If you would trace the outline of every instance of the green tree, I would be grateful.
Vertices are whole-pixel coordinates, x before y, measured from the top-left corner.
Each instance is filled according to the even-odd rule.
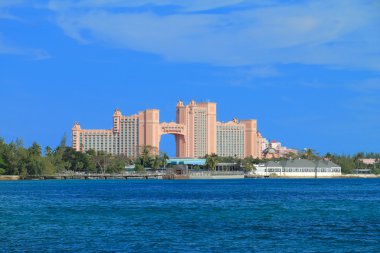
[[[290,153],[286,153],[284,156],[284,158],[287,160],[292,159],[296,159],[300,156],[298,154],[293,152],[288,152]]]
[[[53,151],[51,147],[50,146],[46,146],[45,149],[45,156],[49,157],[50,156],[53,154]]]
[[[41,147],[38,143],[34,142],[33,142],[32,146],[29,148],[28,149],[29,154],[32,156],[39,156],[40,158],[41,154]]]
[[[145,167],[143,168],[153,167],[154,155],[156,152],[154,151],[156,151],[154,147],[148,145],[146,146],[142,146],[141,149],[140,157],[142,164]]]
[[[169,158],[169,157],[166,152],[161,152],[161,164],[165,170],[166,168],[166,166],[168,162]]]
[[[350,156],[342,155],[335,155],[332,157],[332,161],[340,166],[341,166],[341,170],[343,174],[351,174],[353,169],[355,168],[355,164],[354,159],[353,160]]]
[[[155,156],[154,160],[153,161],[152,168],[156,170],[159,169],[162,162],[161,158],[159,156]]]
[[[65,149],[66,147],[67,139],[67,135],[65,132],[63,136],[61,139],[59,147],[62,149]]]
[[[196,165],[192,168],[195,170],[200,170],[201,169],[199,165]]]
[[[307,149],[306,148],[301,156],[301,158],[305,159],[314,160],[315,160],[319,157],[314,153],[316,152],[312,149],[308,148]]]
[[[325,158],[329,160],[330,160],[334,157],[333,156],[331,153],[327,152],[324,157]]]
[[[376,175],[379,175],[380,173],[380,164],[379,163],[374,165],[373,164],[373,168],[371,170],[372,173]]]
[[[1,137],[0,138],[0,173],[1,175],[6,173],[6,169],[8,166],[5,160],[6,151],[8,147],[7,145]]]
[[[256,159],[255,160],[252,156],[248,156],[243,159],[241,164],[242,164],[243,169],[246,171],[251,171],[257,169],[252,165],[255,163]]]
[[[70,170],[75,172],[80,171],[86,171],[90,164],[89,158],[91,158],[85,153],[79,152],[70,147],[66,147],[63,153],[61,162],[63,162],[63,166],[64,166],[66,170]]]
[[[61,173],[70,169],[71,165],[71,163],[69,167],[68,163],[70,162],[64,160],[64,155],[66,148],[64,147],[58,146],[52,153],[52,154],[49,158],[54,166],[55,167],[55,171]]]
[[[42,158],[42,160],[43,166],[42,164],[43,170],[43,175],[52,175],[56,173],[56,171],[54,166],[50,160],[45,158],[46,159]]]
[[[94,157],[92,157],[94,162],[96,165],[96,167],[100,173],[104,174],[107,170],[111,163],[111,155],[103,151],[98,151]]]
[[[85,152],[85,156],[86,155],[88,159],[88,163],[84,169],[85,172],[88,173],[93,173],[97,172],[97,167],[96,158],[97,160],[96,155],[97,155],[95,150],[91,149]]]
[[[22,146],[22,141],[19,139],[17,139],[16,142],[11,142],[8,146],[6,150],[5,157],[5,161],[7,165],[6,172],[5,174],[10,175],[19,175],[23,176],[27,174],[27,168],[28,152]]]
[[[107,169],[107,173],[120,173],[124,171],[125,167],[125,161],[119,157],[115,156],[117,157],[112,157],[110,164]]]
[[[79,161],[75,163],[74,167],[74,171],[83,171],[84,166],[84,162],[80,161]]]
[[[366,166],[361,160],[365,157],[363,152],[361,152],[357,153],[353,158],[353,161],[355,165],[355,168],[358,169],[362,169],[366,167]]]
[[[141,173],[145,172],[145,169],[143,165],[138,163],[135,164],[135,169],[134,169],[136,172]]]
[[[218,162],[218,156],[216,154],[212,153],[211,155],[207,155],[205,156],[206,160],[206,164],[205,164],[207,168],[213,171],[216,169],[216,166]]]

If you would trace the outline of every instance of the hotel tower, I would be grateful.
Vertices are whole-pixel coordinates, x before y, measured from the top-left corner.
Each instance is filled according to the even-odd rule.
[[[113,115],[113,128],[109,130],[93,130],[82,129],[78,123],[75,123],[72,129],[72,146],[75,150],[84,152],[91,149],[97,151],[103,151],[115,155],[125,155],[131,157],[137,157],[142,147],[147,146],[151,146],[158,152],[161,135],[166,134],[174,134],[176,142],[176,156],[192,158],[203,157],[207,154],[215,154],[226,157],[229,156],[243,158],[249,156],[256,158],[261,158],[261,136],[257,129],[257,120],[241,120],[239,123],[237,119],[224,123],[216,121],[216,103],[207,102],[197,103],[193,100],[187,105],[183,105],[183,101],[179,100],[176,107],[176,122],[160,123],[159,116],[159,110],[155,109],[150,109],[143,111],[131,116],[125,116],[121,114],[120,110],[116,109]]]

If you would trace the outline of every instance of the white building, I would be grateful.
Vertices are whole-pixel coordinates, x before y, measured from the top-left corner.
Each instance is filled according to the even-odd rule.
[[[295,160],[288,160],[276,162],[270,161],[264,164],[255,165],[256,169],[256,175],[265,176],[295,177],[332,177],[341,175],[341,167],[333,162],[324,160],[314,161],[303,159],[297,159]]]
[[[260,139],[262,140],[261,147],[262,150],[260,151],[263,151],[271,146],[270,145],[269,141],[265,138]]]

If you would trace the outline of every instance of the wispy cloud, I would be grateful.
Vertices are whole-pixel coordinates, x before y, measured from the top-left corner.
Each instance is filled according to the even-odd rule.
[[[271,66],[254,66],[246,68],[245,68],[241,71],[243,75],[250,79],[257,78],[263,78],[280,76],[281,74],[277,69]]]
[[[0,8],[2,8],[16,6],[23,4],[29,0],[1,0],[0,3]]]
[[[379,124],[380,124],[379,119],[379,115],[380,101],[379,96],[375,95],[370,95],[366,94],[368,95],[359,95],[346,102],[343,106],[348,109],[351,110],[352,115],[364,116],[365,115],[370,119],[377,122]]]
[[[380,70],[380,38],[379,34],[380,20],[380,4],[376,1],[342,1],[338,0],[311,2],[302,1],[295,4],[278,1],[256,1],[252,2],[240,0],[230,1],[219,1],[209,0],[199,1],[154,0],[126,1],[99,1],[49,1],[49,8],[57,13],[57,22],[67,35],[82,43],[93,42],[115,47],[125,48],[157,54],[169,60],[187,62],[199,62],[225,66],[266,65],[295,63],[306,64],[318,64],[342,68],[356,68]],[[167,8],[176,7],[170,12],[162,12],[162,6]],[[228,7],[228,13],[215,10]],[[246,8],[237,8],[243,4]],[[150,8],[140,8],[147,5]]]
[[[46,60],[52,58],[52,57],[49,53],[42,49],[34,49],[17,47],[13,46],[9,46],[9,43],[4,42],[0,33],[0,54],[22,56],[26,58],[26,59],[39,61],[40,60]]]
[[[272,66],[249,66],[229,68],[222,68],[222,71],[217,71],[214,75],[218,77],[221,77],[228,86],[239,87],[251,88],[256,86],[257,80],[261,80],[269,78],[279,77],[283,75],[279,70]],[[264,83],[260,82],[260,85],[265,85]]]
[[[22,21],[22,19],[18,17],[13,15],[6,12],[2,12],[0,8],[0,19],[5,19],[18,21]]]
[[[14,45],[15,43],[10,42],[10,39],[8,38],[6,33],[0,33],[0,54],[22,56],[29,60],[43,60],[50,59],[51,55],[43,49],[18,46]],[[10,9],[20,7],[26,5],[31,5],[30,1],[24,0],[4,0],[0,2],[0,20],[5,20],[24,23],[25,21],[21,18],[15,15],[11,14]]]
[[[364,93],[372,93],[373,95],[373,92],[380,92],[380,78],[372,78],[370,79],[369,79],[351,84],[350,86],[352,90]],[[377,93],[379,97],[378,99],[380,99],[380,93]]]
[[[177,11],[187,12],[200,11],[221,8],[235,5],[240,4],[247,2],[246,0],[194,0],[190,1],[176,0],[127,0],[129,1],[121,0],[81,0],[77,1],[67,0],[53,0],[48,3],[48,7],[53,10],[58,10],[58,11],[76,8],[100,8],[104,9],[115,8],[131,8],[145,6],[149,5],[161,7],[162,6],[170,6],[177,7]],[[272,2],[268,0],[266,1],[260,0],[251,0],[248,2],[261,5],[266,5]]]

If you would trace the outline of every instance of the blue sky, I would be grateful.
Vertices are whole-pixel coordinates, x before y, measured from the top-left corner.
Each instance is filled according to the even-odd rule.
[[[175,106],[178,99],[218,102],[218,120],[227,121],[235,117],[242,119],[257,118],[259,129],[266,138],[280,141],[286,146],[301,149],[307,147],[323,153],[330,151],[335,153],[380,152],[380,2],[367,0],[292,1],[274,0],[195,0],[191,1],[175,0],[101,0],[57,1],[0,0],[0,134],[7,142],[21,137],[27,147],[34,141],[55,147],[65,132],[70,136],[73,121],[79,121],[83,128],[111,128],[113,110],[118,107],[127,115],[149,108],[159,108],[162,121],[175,120]],[[174,136],[163,136],[161,148],[174,155]]]

